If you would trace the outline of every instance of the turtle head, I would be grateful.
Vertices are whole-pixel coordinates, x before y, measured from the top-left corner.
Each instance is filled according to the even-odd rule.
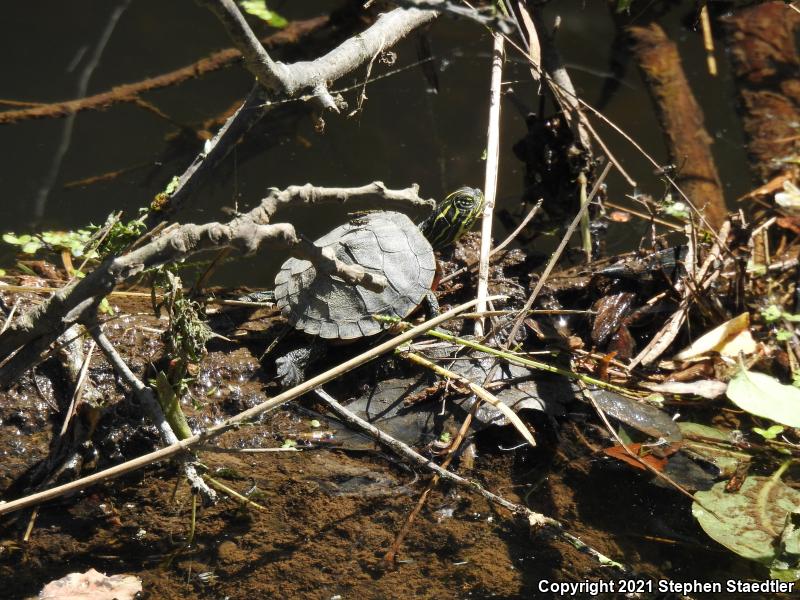
[[[436,251],[455,242],[465,233],[470,230],[482,213],[485,202],[484,196],[480,189],[467,187],[462,187],[448,195],[445,199],[439,202],[433,213],[424,221],[420,225],[420,229]]]

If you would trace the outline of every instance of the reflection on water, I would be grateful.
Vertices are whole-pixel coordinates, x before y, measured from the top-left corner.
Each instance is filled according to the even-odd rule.
[[[359,185],[378,178],[397,188],[419,182],[423,195],[438,197],[460,185],[482,186],[488,100],[490,35],[473,23],[442,19],[431,28],[431,45],[440,65],[440,92],[433,94],[419,68],[407,69],[369,84],[363,110],[352,118],[328,116],[324,136],[316,133],[309,118],[301,112],[257,132],[246,151],[237,152],[206,184],[180,219],[197,221],[226,218],[219,208],[236,205],[241,210],[257,202],[267,187],[312,182],[319,185]],[[67,229],[102,220],[113,210],[124,209],[131,215],[189,163],[202,144],[180,147],[165,140],[176,133],[176,123],[195,126],[222,112],[247,93],[251,79],[241,68],[231,68],[176,87],[148,94],[146,99],[168,116],[170,121],[131,105],[117,105],[105,111],[78,114],[38,227]],[[0,85],[0,98],[40,103],[71,98],[113,13],[127,2],[78,1],[49,4],[45,16],[35,3],[16,3],[0,24],[0,51],[7,59]],[[137,0],[122,13],[85,87],[88,95],[177,68],[230,44],[221,26],[192,0],[168,2]],[[54,168],[66,121],[42,120],[0,127],[0,146],[7,150],[0,166],[0,221],[3,230],[26,231],[37,218],[36,199]],[[684,65],[705,112],[708,129],[716,141],[714,150],[729,201],[750,188],[739,129],[733,109],[733,89],[720,54],[722,73],[716,80],[706,75],[700,33],[685,29],[680,20],[688,14],[674,9],[662,22],[684,53]],[[591,104],[599,103],[614,68],[611,58],[614,27],[604,3],[562,0],[548,7],[562,16],[557,39],[580,95]],[[651,105],[635,67],[629,63],[602,112],[636,139],[658,162],[664,161],[664,148]],[[504,103],[499,198],[513,210],[523,186],[523,167],[510,148],[525,132],[524,115],[510,102]],[[597,127],[643,191],[659,196],[664,189],[648,162],[608,127]],[[223,278],[228,283],[270,284],[270,268],[280,260],[267,250]],[[518,98],[535,110],[539,104],[525,62],[511,51],[503,79],[511,83]],[[316,208],[285,214],[312,238],[331,228],[336,215]],[[289,18],[314,16],[338,4],[321,1],[276,3]],[[373,76],[417,62],[416,45],[409,39],[393,49],[398,58],[393,66],[374,64]],[[611,225],[608,248],[614,252],[630,245],[632,228]],[[64,188],[68,182],[124,169],[125,173],[111,180],[75,188]],[[618,201],[632,191],[619,177],[610,177],[610,197]],[[351,86],[363,76],[363,70],[336,83],[337,89]],[[343,94],[353,108],[359,89]],[[0,260],[8,261],[12,255],[4,248]]]

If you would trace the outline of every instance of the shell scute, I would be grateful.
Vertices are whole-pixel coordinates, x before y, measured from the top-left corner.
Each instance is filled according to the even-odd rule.
[[[339,278],[318,274],[310,262],[295,258],[288,259],[276,277],[275,295],[279,307],[299,329],[326,339],[351,339],[373,335],[385,328],[386,324],[373,319],[372,315],[386,314],[404,318],[417,307],[430,289],[435,271],[435,258],[432,248],[419,229],[406,215],[393,212],[378,212],[362,216],[329,232],[315,242],[318,247],[331,247],[338,260],[346,264],[356,264],[371,272],[383,275],[390,284],[380,293],[346,283]]]

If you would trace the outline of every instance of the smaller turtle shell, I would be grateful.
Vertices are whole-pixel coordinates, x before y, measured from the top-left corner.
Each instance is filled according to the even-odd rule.
[[[405,318],[418,306],[431,288],[436,268],[433,249],[420,230],[406,215],[395,212],[376,212],[361,216],[333,230],[313,243],[319,247],[331,247],[340,262],[358,265],[370,272],[383,275],[389,283],[382,292],[375,292],[345,282],[339,277],[318,273],[309,261],[289,257],[275,278],[275,294],[278,307],[298,330],[327,339],[353,339],[373,335],[384,329],[386,324],[372,318],[373,314]]]

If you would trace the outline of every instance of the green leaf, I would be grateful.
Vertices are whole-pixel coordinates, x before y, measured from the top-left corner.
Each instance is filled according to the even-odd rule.
[[[21,250],[24,253],[29,254],[33,254],[37,252],[42,246],[41,242],[37,240],[32,240],[22,245]]]
[[[784,431],[785,427],[781,425],[774,425],[765,430],[754,426],[753,430],[756,434],[761,435],[764,439],[769,440],[775,439],[776,437]]]
[[[180,182],[180,177],[174,175],[168,184],[165,189],[165,193],[170,196],[176,191]],[[145,213],[146,215],[146,209],[144,209]]]
[[[776,569],[774,568],[769,570],[770,578],[779,580],[780,581],[788,583],[794,582],[800,579],[800,568],[796,569]]]
[[[794,386],[781,384],[777,379],[765,374],[741,369],[729,383],[726,393],[729,399],[740,408],[751,414],[770,419],[778,423],[792,427],[800,427],[800,389]]]
[[[793,338],[793,332],[785,329],[780,329],[775,332],[775,336],[776,340],[780,342],[787,341]]]
[[[773,304],[760,312],[765,321],[769,323],[776,321],[780,319],[783,313],[782,309],[776,305]]]
[[[112,316],[115,314],[115,310],[110,304],[107,298],[103,298],[98,306],[98,310],[103,313]]]
[[[688,206],[684,203],[680,201],[674,202],[667,200],[662,205],[660,209],[661,212],[671,217],[683,220],[687,220],[690,215]]]
[[[7,233],[2,235],[2,240],[7,243],[13,245],[19,245],[19,238],[18,238],[12,233]]]
[[[706,533],[713,539],[738,555],[779,569],[796,568],[799,564],[786,564],[787,553],[783,552],[779,561],[776,548],[781,532],[785,530],[788,516],[800,509],[800,493],[783,483],[779,478],[748,476],[737,493],[726,493],[727,482],[719,482],[709,490],[694,493],[695,502],[692,506],[692,513]]]
[[[284,28],[288,23],[286,19],[274,11],[268,10],[265,0],[240,0],[239,4],[245,12],[261,19],[271,26],[277,28]]]
[[[2,277],[6,275],[6,271],[4,269],[0,269],[0,277]]]

